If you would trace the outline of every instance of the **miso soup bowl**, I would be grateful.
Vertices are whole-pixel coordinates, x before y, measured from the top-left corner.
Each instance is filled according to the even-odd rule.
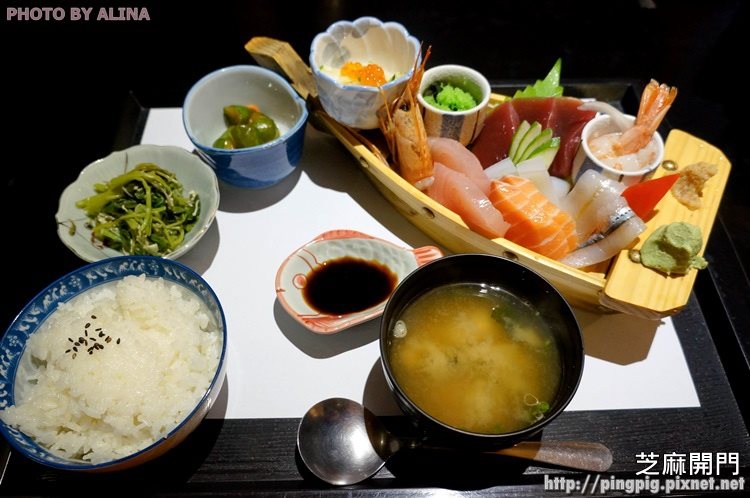
[[[558,291],[547,281],[538,274],[521,264],[496,256],[480,254],[460,254],[442,258],[417,269],[404,279],[387,302],[381,324],[380,336],[381,362],[387,383],[399,406],[426,437],[452,447],[498,448],[512,445],[531,438],[559,415],[571,401],[578,387],[583,370],[584,352],[581,331],[571,308]],[[499,288],[513,294],[533,307],[547,325],[557,344],[561,357],[561,378],[556,395],[549,403],[550,407],[544,418],[522,429],[512,432],[496,434],[475,433],[453,427],[436,419],[413,402],[399,384],[393,373],[389,357],[393,328],[407,306],[426,292],[439,287],[463,283],[477,283]]]

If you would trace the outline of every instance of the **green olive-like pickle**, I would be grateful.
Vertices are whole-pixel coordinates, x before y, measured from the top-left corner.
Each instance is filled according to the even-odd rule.
[[[230,105],[223,108],[223,114],[228,127],[226,131],[213,143],[213,147],[224,149],[235,149],[255,146],[269,142],[279,136],[279,131],[273,119],[261,112],[251,107],[236,105]]]

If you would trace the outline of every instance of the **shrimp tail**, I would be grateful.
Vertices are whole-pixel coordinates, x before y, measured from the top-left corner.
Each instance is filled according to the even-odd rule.
[[[669,86],[665,84],[660,85],[657,81],[652,79],[644,90],[635,124],[645,126],[653,132],[657,129],[677,95],[677,88]]]
[[[652,79],[644,90],[634,124],[631,128],[625,131],[619,141],[613,144],[613,152],[618,156],[636,152],[646,146],[661,123],[676,97],[678,88],[662,84]]]

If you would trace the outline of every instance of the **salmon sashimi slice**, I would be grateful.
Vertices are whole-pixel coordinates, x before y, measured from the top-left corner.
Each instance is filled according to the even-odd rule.
[[[426,192],[432,199],[459,215],[470,229],[488,238],[498,238],[504,235],[509,226],[504,220],[502,215],[492,204],[488,198],[477,185],[464,174],[453,170],[436,161],[434,165],[434,181]]]
[[[464,174],[476,184],[482,191],[485,195],[489,195],[491,182],[488,176],[484,173],[484,169],[476,156],[462,144],[456,140],[448,138],[436,137],[428,137],[428,142],[433,160],[442,164],[453,170]]]
[[[571,216],[547,199],[529,179],[515,176],[507,176],[499,180],[493,181],[489,199],[510,226],[503,237],[533,251],[556,260],[565,256],[578,247],[578,239],[575,222]]]

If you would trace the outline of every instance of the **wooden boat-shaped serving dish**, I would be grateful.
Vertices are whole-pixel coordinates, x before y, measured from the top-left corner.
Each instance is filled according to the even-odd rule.
[[[375,186],[407,219],[448,250],[458,253],[478,252],[492,254],[513,259],[533,269],[546,278],[574,305],[597,309],[604,312],[620,312],[652,319],[674,315],[686,305],[697,274],[696,269],[683,276],[668,276],[631,261],[624,249],[605,266],[586,271],[573,268],[529,250],[503,238],[489,239],[470,230],[458,215],[433,200],[407,182],[374,150],[374,146],[359,133],[336,121],[315,105],[315,88],[309,69],[288,44],[265,38],[253,38],[245,47],[260,64],[286,73],[302,96],[313,103],[313,120],[337,137],[356,159]],[[648,229],[639,238],[634,247],[638,248],[657,227],[676,221],[685,221],[700,227],[704,240],[702,254],[715,219],[731,166],[722,151],[708,143],[681,130],[673,129],[668,135],[665,145],[665,161],[672,161],[678,168],[702,161],[715,164],[719,172],[705,184],[701,209],[693,211],[682,205],[669,193],[660,201],[652,218],[647,221]],[[493,93],[490,105],[501,104],[507,97]],[[660,166],[654,177],[670,173]]]

